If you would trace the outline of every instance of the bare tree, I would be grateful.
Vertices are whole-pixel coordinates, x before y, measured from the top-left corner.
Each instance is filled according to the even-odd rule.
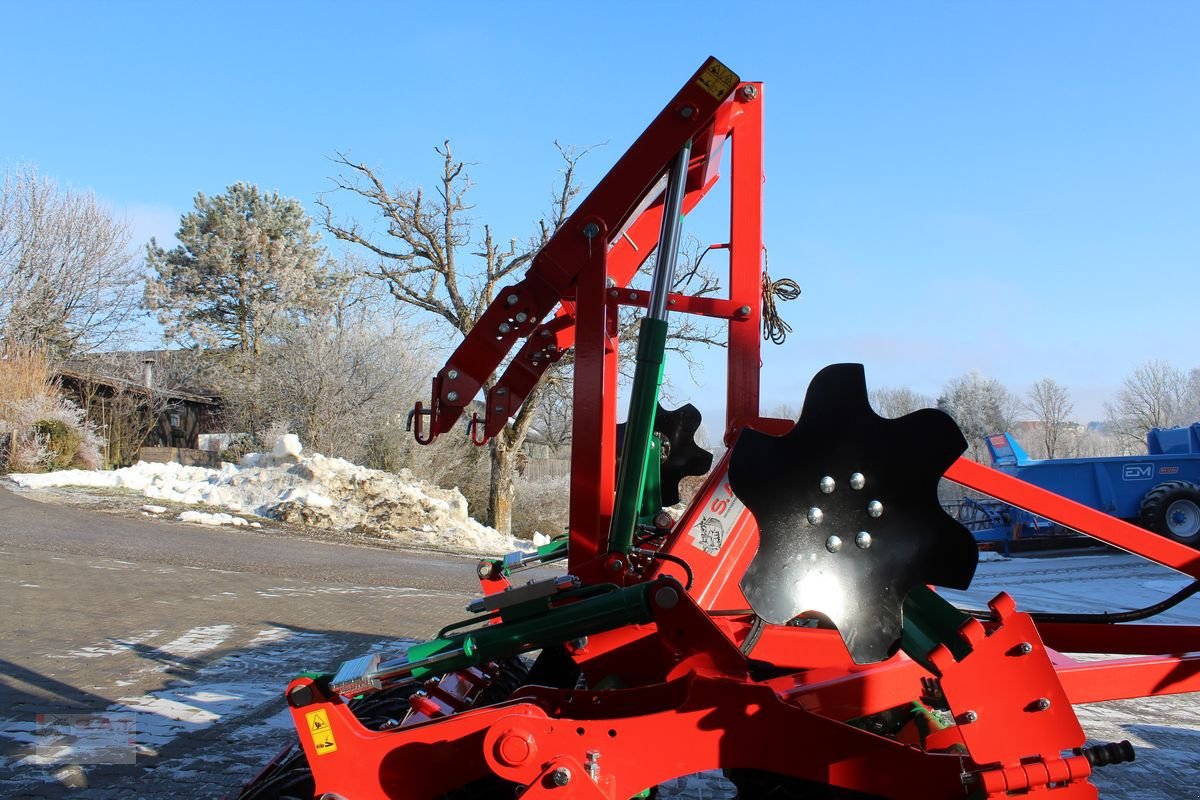
[[[937,402],[937,407],[950,415],[960,427],[968,443],[967,456],[976,461],[982,461],[984,452],[983,441],[987,435],[1005,431],[1013,426],[1020,403],[1018,399],[996,379],[986,377],[975,371],[947,382]]]
[[[466,336],[504,283],[513,281],[566,219],[580,190],[576,177],[577,164],[590,148],[578,149],[557,145],[564,166],[551,198],[551,209],[535,226],[535,235],[522,243],[515,237],[502,244],[488,224],[476,226],[470,215],[472,207],[467,200],[472,185],[464,162],[455,158],[448,140],[435,150],[441,160],[441,170],[432,193],[419,187],[390,189],[376,170],[339,152],[333,160],[342,173],[334,178],[335,192],[345,192],[367,201],[383,223],[383,233],[365,228],[356,220],[337,220],[325,194],[316,201],[324,211],[323,227],[338,239],[356,244],[375,256],[374,265],[366,273],[384,283],[396,301],[425,312],[446,323],[460,336]],[[544,399],[554,385],[567,380],[572,361],[568,355],[530,393],[511,423],[489,443],[490,465],[487,522],[504,533],[510,528],[514,473],[522,445],[540,414]],[[702,336],[699,327],[682,324],[674,330],[673,349],[684,349]],[[698,256],[678,275],[676,286],[700,284],[705,289]],[[485,393],[493,386],[494,375],[484,382]]]
[[[905,386],[895,388],[885,387],[869,390],[870,405],[881,416],[891,418],[897,418],[923,408],[931,408],[936,407],[935,399]]]
[[[1052,378],[1046,377],[1036,382],[1027,393],[1024,408],[1033,414],[1041,429],[1041,436],[1046,458],[1054,458],[1059,455],[1059,440],[1073,410],[1069,389]]]
[[[1147,432],[1152,428],[1185,424],[1191,401],[1189,394],[1189,377],[1166,361],[1153,359],[1137,367],[1124,381],[1114,400],[1104,405],[1111,430],[1120,438],[1127,452],[1134,453],[1144,450]]]
[[[90,193],[80,193],[38,173],[33,167],[25,166],[4,174],[0,197],[0,337],[14,343],[46,348],[53,356],[66,357],[99,349],[120,339],[130,328],[138,312],[141,276],[130,248],[130,229]]]
[[[343,172],[334,178],[335,189],[368,200],[387,226],[383,238],[365,229],[356,221],[336,222],[324,195],[316,202],[324,210],[323,227],[337,238],[363,247],[377,258],[367,274],[383,282],[396,300],[436,316],[465,338],[490,303],[499,287],[529,263],[538,248],[566,218],[579,189],[574,179],[576,165],[585,152],[559,147],[566,168],[549,217],[539,221],[536,240],[520,245],[515,237],[501,245],[487,223],[478,234],[473,226],[467,197],[472,185],[463,162],[455,158],[448,140],[435,150],[441,159],[441,172],[431,199],[423,188],[390,190],[374,169],[338,153],[333,160]],[[488,444],[491,460],[487,522],[505,534],[510,530],[513,475],[518,454],[534,421],[545,389],[545,380],[530,393],[513,421]],[[483,385],[486,394],[495,379],[493,375]],[[478,249],[464,253],[474,243]]]

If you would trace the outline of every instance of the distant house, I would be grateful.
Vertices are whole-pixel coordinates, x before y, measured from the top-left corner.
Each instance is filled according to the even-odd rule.
[[[149,353],[144,360],[143,381],[137,382],[102,372],[102,365],[85,362],[70,362],[57,371],[57,379],[65,394],[84,409],[100,431],[105,447],[103,454],[106,465],[117,466],[137,462],[141,448],[199,449],[200,435],[219,431],[221,403],[218,396],[173,388],[158,387],[154,380],[154,360]]]

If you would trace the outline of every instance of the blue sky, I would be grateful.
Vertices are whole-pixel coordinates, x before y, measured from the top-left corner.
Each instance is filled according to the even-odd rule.
[[[584,181],[594,183],[706,55],[715,54],[746,79],[765,81],[767,128],[766,234],[773,274],[799,280],[804,297],[783,307],[794,331],[785,346],[764,351],[764,406],[799,403],[809,377],[827,362],[863,361],[872,385],[903,385],[934,395],[947,379],[975,368],[1020,392],[1047,374],[1071,386],[1080,419],[1099,418],[1102,403],[1135,365],[1162,357],[1183,368],[1199,366],[1197,306],[1200,253],[1200,5],[1180,2],[674,4],[424,3],[8,3],[0,62],[0,163],[34,162],[47,174],[95,192],[128,217],[138,238],[169,238],[197,190],[215,194],[240,179],[299,198],[310,206],[333,172],[327,157],[339,148],[379,168],[395,183],[426,183],[438,169],[433,147],[447,137],[474,167],[476,215],[505,236],[525,237],[546,205],[558,163],[552,141],[581,145],[609,142],[584,162]],[[722,406],[723,373],[718,356],[693,387],[679,367],[676,390],[712,415]],[[706,242],[725,238],[719,213],[697,214],[686,228]]]

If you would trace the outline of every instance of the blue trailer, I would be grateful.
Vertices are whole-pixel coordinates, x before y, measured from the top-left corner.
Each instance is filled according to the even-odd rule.
[[[1151,429],[1147,437],[1148,455],[1038,460],[1031,459],[1011,435],[1006,433],[989,436],[986,441],[994,467],[1037,486],[1143,527],[1181,543],[1200,548],[1200,422],[1187,427]]]

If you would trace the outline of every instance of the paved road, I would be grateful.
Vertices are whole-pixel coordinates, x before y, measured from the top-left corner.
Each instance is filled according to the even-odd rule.
[[[427,638],[448,620],[461,618],[464,601],[476,591],[470,559],[350,547],[240,530],[216,529],[32,501],[0,487],[0,588],[10,611],[0,619],[0,797],[213,798],[237,788],[293,734],[278,693],[292,675],[306,668],[323,669],[373,648],[399,652],[410,638]],[[1175,800],[1200,798],[1200,717],[1196,695],[1082,706],[1079,717],[1094,740],[1133,739],[1142,749],[1137,763],[1107,769],[1097,779],[1107,800]],[[970,600],[981,601],[1000,588],[1011,588],[1019,603],[1035,589],[1043,601],[1080,602],[1113,597],[1111,575],[1147,594],[1168,593],[1180,580],[1138,574],[1139,567],[1100,557],[1095,563],[1072,559],[1074,579],[1068,584],[1045,561],[1003,565],[983,564]],[[108,762],[136,751],[136,763],[78,764],[35,749],[38,713],[62,727],[67,712],[101,714],[118,730],[75,734],[113,740],[128,719],[137,725],[136,745],[105,754]],[[730,800],[734,791],[716,774],[681,779],[659,796],[672,800]],[[1199,596],[1172,612],[1172,622],[1197,622]]]
[[[0,487],[0,589],[9,611],[0,618],[0,797],[79,797],[66,785],[85,784],[87,797],[218,797],[250,777],[279,747],[291,726],[278,696],[290,677],[305,668],[328,669],[371,648],[402,649],[405,638],[427,638],[449,620],[464,617],[463,604],[477,589],[470,559],[369,549],[118,515],[92,509],[35,502]],[[34,754],[36,714],[106,712],[117,726],[134,718],[139,746],[135,764],[69,766]]]

